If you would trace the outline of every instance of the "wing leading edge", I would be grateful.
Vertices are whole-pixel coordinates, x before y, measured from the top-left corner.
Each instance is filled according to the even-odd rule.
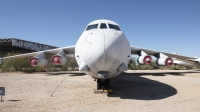
[[[23,54],[12,56],[10,56],[2,58],[3,59],[10,59],[19,58],[32,57],[42,53],[53,55],[58,53],[62,50],[66,52],[66,54],[74,54],[75,52],[75,46],[71,46],[67,47],[63,47],[49,50],[42,51],[30,53]]]
[[[131,49],[131,54],[137,54],[141,51],[143,51],[149,55],[151,55],[155,56],[160,53],[161,53],[167,56],[172,58],[176,58],[182,60],[194,60],[198,59],[196,58],[185,56],[175,54],[163,52],[155,51],[156,50],[151,50],[143,48],[139,48],[139,47],[132,46]]]

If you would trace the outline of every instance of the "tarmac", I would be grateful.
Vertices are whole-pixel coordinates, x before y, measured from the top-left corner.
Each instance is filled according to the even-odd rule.
[[[3,97],[4,102],[0,102],[0,112],[75,112],[79,111],[84,112],[123,112],[179,112],[177,111],[186,112],[200,112],[200,70],[134,70],[130,70],[116,77],[111,80],[111,87],[113,91],[112,93],[103,93],[95,94],[93,89],[96,89],[96,83],[94,79],[80,72],[60,72],[38,73],[0,73],[0,87],[5,87],[6,94]]]

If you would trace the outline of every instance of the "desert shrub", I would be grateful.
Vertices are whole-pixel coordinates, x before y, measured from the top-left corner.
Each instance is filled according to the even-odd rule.
[[[200,68],[199,67],[187,66],[174,65],[170,66],[158,66],[155,62],[155,60],[153,60],[151,64],[147,65],[141,65],[137,63],[136,58],[132,58],[129,62],[128,67],[128,69],[133,70],[151,70],[155,69],[168,70],[187,70],[196,68]]]
[[[68,55],[67,57],[67,61],[68,60],[66,65],[68,66],[68,70],[76,71],[78,69],[75,69],[79,66],[78,65],[77,63],[74,55]]]
[[[27,72],[40,72],[45,71],[44,67],[32,67],[29,62],[30,58],[18,58],[14,59],[6,59],[2,65],[0,66],[2,66],[1,69],[2,72],[12,72],[16,71]],[[18,55],[15,53],[8,53],[7,56]]]
[[[31,65],[29,63],[29,58],[18,58],[14,59],[6,59],[2,65],[1,69],[3,72],[14,71],[23,71],[23,68],[31,68]],[[12,53],[8,53],[7,57],[8,56],[12,56],[14,54]]]
[[[60,71],[68,71],[70,69],[74,71],[75,70],[77,70],[78,65],[76,61],[74,56],[68,55],[67,57],[68,61],[67,64],[63,65],[53,65],[51,62],[51,56],[47,56],[47,59],[49,62],[47,65],[43,66],[32,67],[29,62],[30,58],[22,58],[10,59],[6,59],[2,65],[0,65],[1,68],[0,68],[2,72],[12,72],[16,71],[27,72],[43,72]],[[8,53],[8,55],[6,56],[18,55],[15,53]]]
[[[131,58],[128,64],[128,69],[133,70],[137,70],[136,59],[135,58]]]
[[[68,66],[66,65],[62,65],[60,69],[62,71],[68,71]]]

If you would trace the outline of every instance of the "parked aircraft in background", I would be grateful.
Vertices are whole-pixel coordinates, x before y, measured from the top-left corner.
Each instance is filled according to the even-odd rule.
[[[49,54],[53,55],[51,59],[52,63],[56,65],[62,65],[67,63],[66,54],[74,54],[77,62],[79,66],[79,71],[83,71],[88,75],[96,79],[97,79],[97,89],[110,89],[110,81],[109,79],[118,75],[127,70],[129,60],[131,59],[131,55],[134,54],[138,55],[139,57],[137,60],[139,64],[149,64],[153,61],[151,56],[155,56],[157,58],[156,63],[161,66],[171,66],[172,64],[185,65],[198,65],[200,62],[199,58],[195,58],[186,56],[177,55],[177,54],[161,52],[137,47],[133,46],[131,47],[128,41],[123,32],[118,24],[112,21],[108,20],[95,20],[87,25],[87,26],[78,40],[75,46],[64,47],[50,50],[36,52],[7,57],[4,57],[3,60],[17,58],[31,57],[30,60],[30,64],[33,66],[45,66],[48,62],[45,55]]]

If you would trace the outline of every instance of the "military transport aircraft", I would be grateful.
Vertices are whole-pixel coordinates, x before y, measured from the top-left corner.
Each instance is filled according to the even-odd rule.
[[[32,57],[30,59],[30,64],[33,66],[45,66],[48,62],[46,58],[47,54],[53,55],[51,59],[52,63],[56,65],[62,65],[67,63],[66,54],[74,54],[77,62],[79,66],[79,71],[83,71],[88,75],[96,79],[97,79],[97,89],[100,90],[104,88],[109,90],[110,86],[110,78],[114,77],[118,75],[127,70],[127,67],[132,54],[135,54],[139,56],[137,60],[139,64],[149,64],[153,61],[151,55],[157,58],[156,63],[161,66],[171,66],[172,64],[185,65],[196,65],[200,64],[200,59],[191,57],[178,55],[173,53],[168,53],[152,50],[137,47],[133,46],[131,47],[128,41],[123,32],[118,24],[110,20],[100,19],[102,20],[96,20],[88,24],[80,37],[77,42],[75,46],[71,46],[54,49],[24,54],[6,57],[2,58],[4,60],[16,58]]]

